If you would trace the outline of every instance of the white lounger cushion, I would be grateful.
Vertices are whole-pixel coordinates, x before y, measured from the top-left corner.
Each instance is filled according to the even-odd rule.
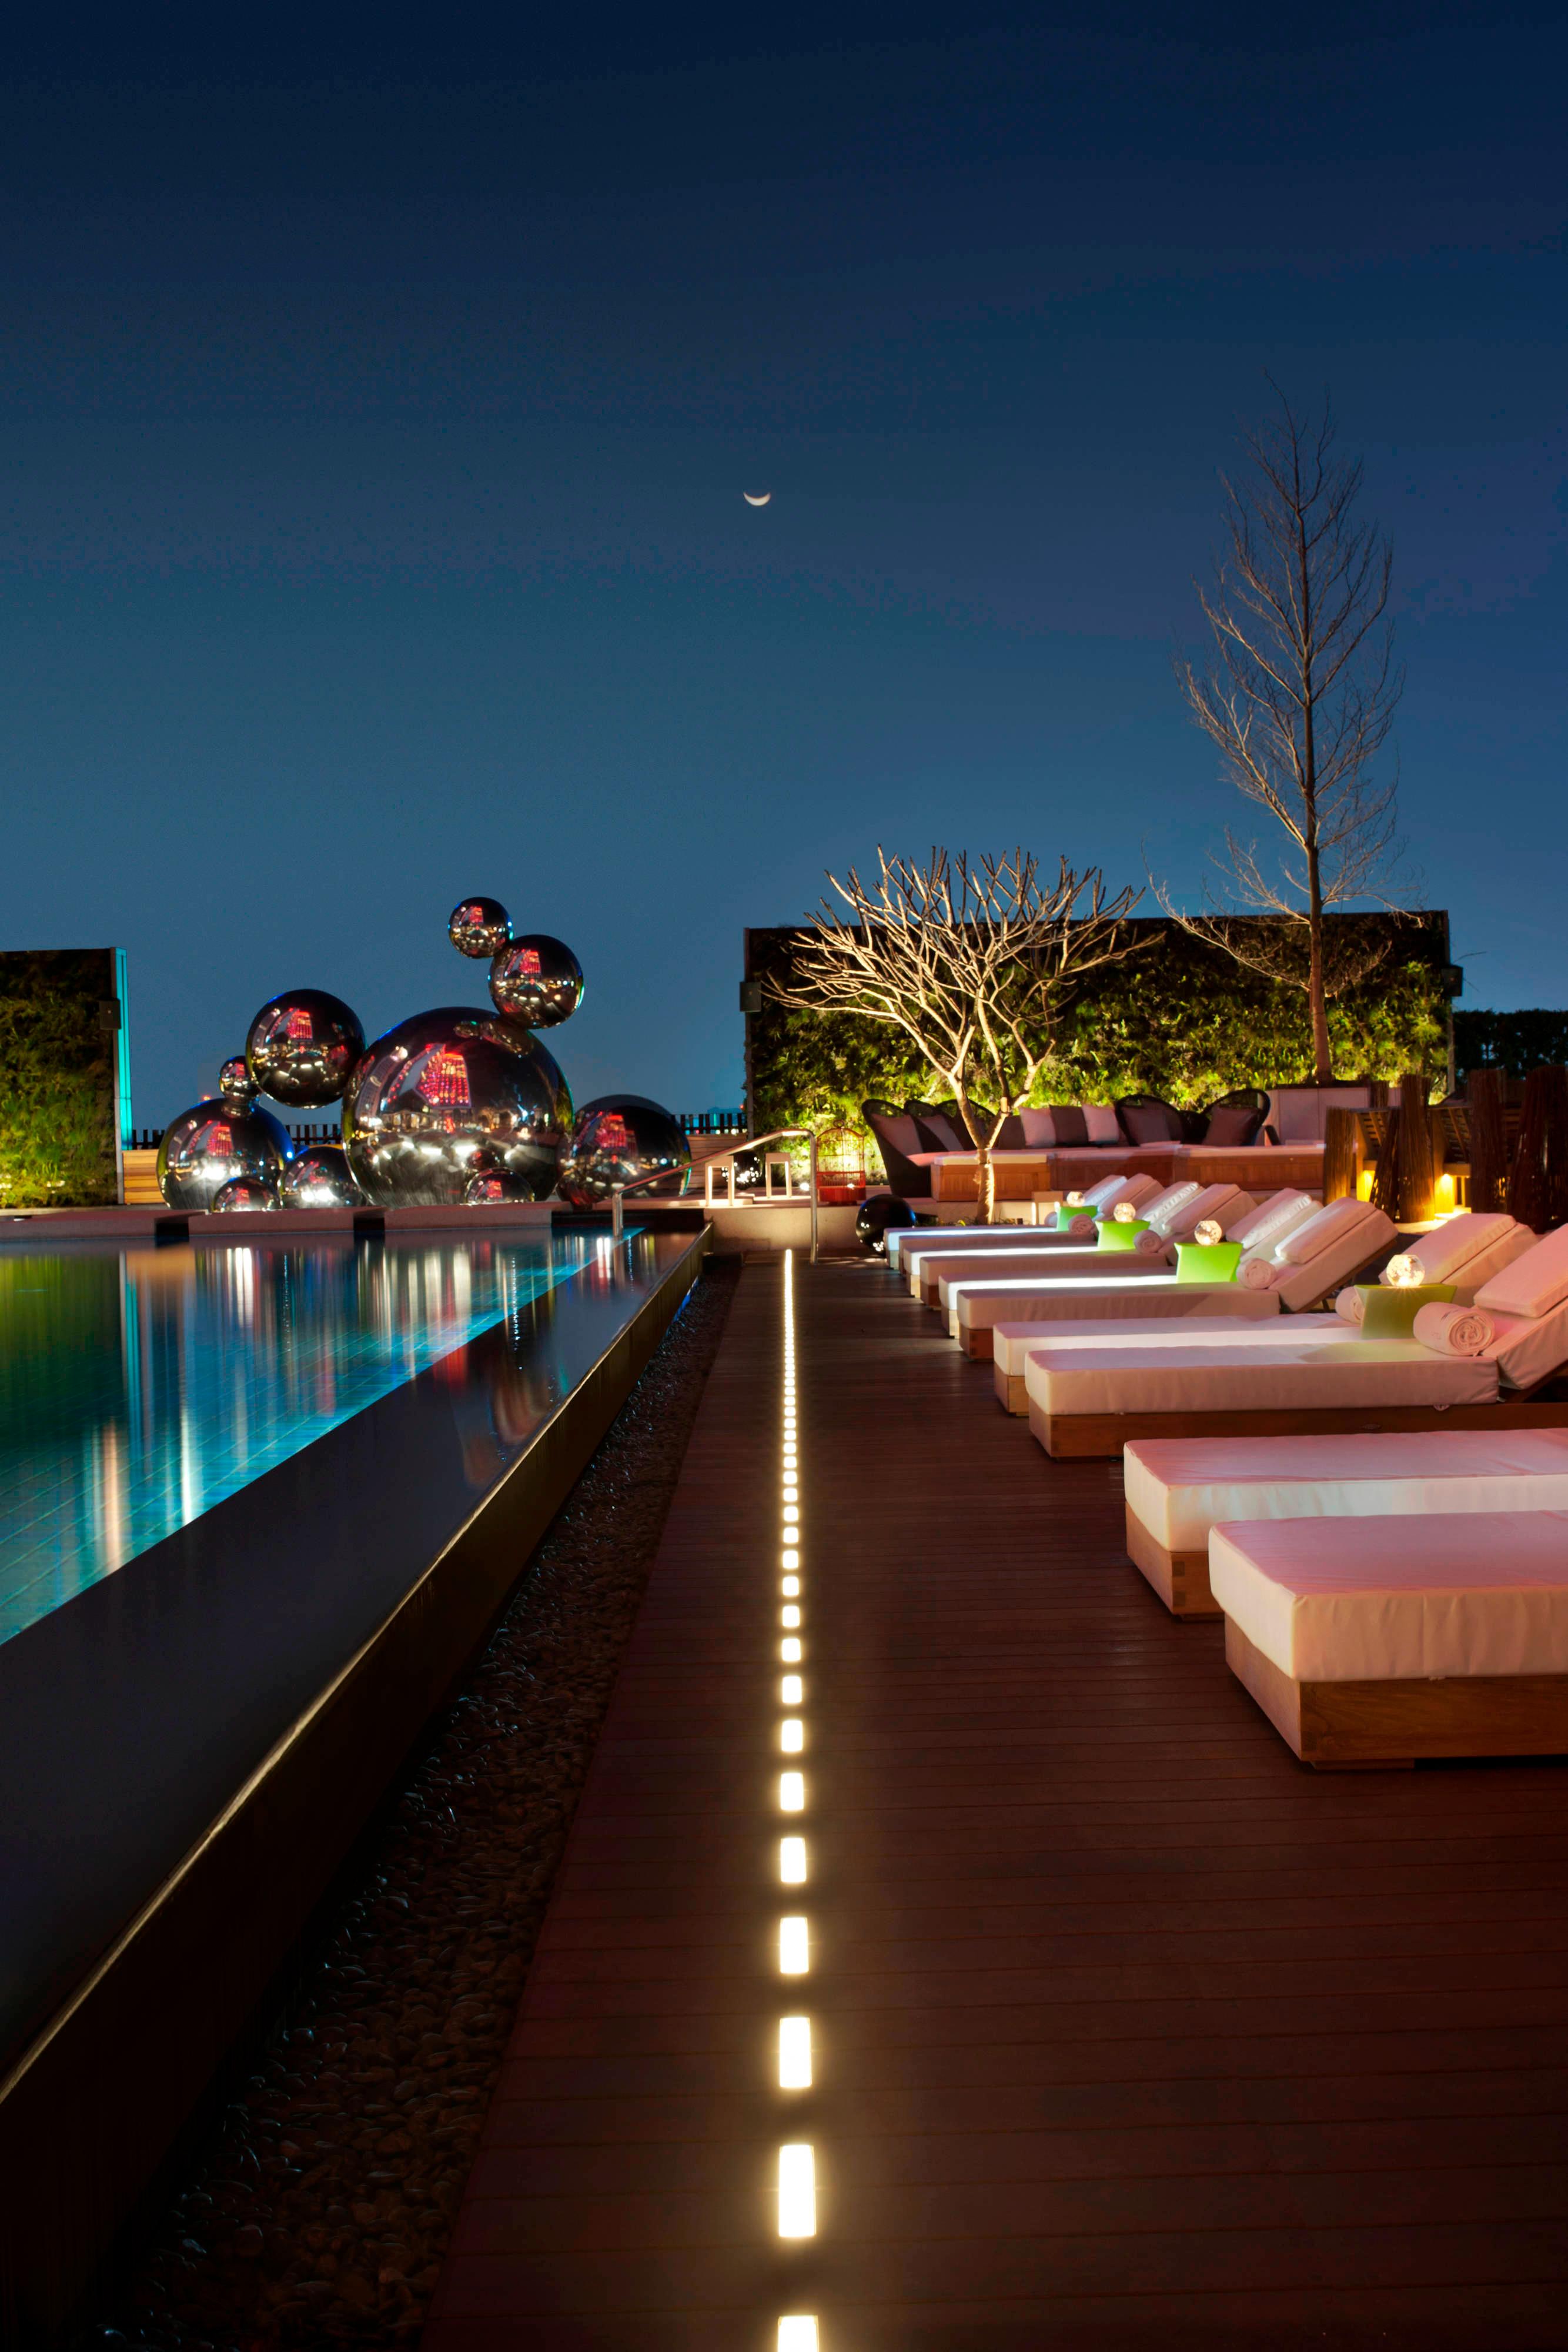
[[[1475,1303],[1488,1310],[1531,1317],[1544,1316],[1568,1297],[1568,1226],[1564,1226],[1539,1240],[1511,1265],[1477,1290]]]
[[[1382,1214],[1370,1204],[1349,1197],[1326,1204],[1290,1234],[1277,1246],[1273,1254],[1276,1263],[1286,1265],[1303,1265],[1337,1244],[1342,1238],[1357,1233]],[[1388,1228],[1388,1239],[1393,1237],[1394,1227],[1385,1217],[1382,1221]],[[1367,1255],[1379,1244],[1375,1240],[1368,1244]]]
[[[1568,1509],[1568,1430],[1479,1431],[1147,1440],[1128,1443],[1124,1454],[1127,1507],[1157,1542],[1172,1552],[1202,1552],[1215,1523],[1235,1520],[1361,1517],[1487,1510]]]
[[[1500,1241],[1522,1230],[1512,1217],[1500,1213],[1464,1213],[1447,1220],[1411,1243],[1407,1254],[1421,1268],[1423,1281],[1433,1283],[1458,1282],[1461,1269],[1482,1255],[1490,1255]],[[1386,1268],[1380,1279],[1386,1281]]]
[[[1190,1240],[1197,1224],[1207,1219],[1217,1221],[1228,1237],[1233,1227],[1248,1216],[1256,1205],[1251,1195],[1230,1184],[1216,1184],[1205,1188],[1180,1213],[1171,1229],[1174,1238]]]
[[[959,1328],[998,1329],[1003,1324],[1140,1317],[1185,1318],[1201,1315],[1279,1322],[1281,1308],[1278,1294],[1244,1292],[1233,1285],[1181,1284],[1174,1274],[1163,1271],[1135,1286],[1112,1278],[1099,1281],[1043,1280],[1018,1285],[1000,1282],[981,1288],[967,1284],[957,1294]]]
[[[1192,1179],[1166,1187],[1150,1199],[1139,1204],[1139,1214],[1163,1231],[1169,1231],[1172,1223],[1186,1205],[1199,1197],[1202,1188]]]
[[[1309,1327],[1309,1344],[1319,1343],[1318,1325],[1323,1326],[1322,1341],[1330,1338],[1326,1327],[1332,1322],[1343,1336],[1337,1317],[1304,1318],[1287,1327],[1278,1316],[1244,1315],[1218,1311],[1210,1300],[1208,1313],[1193,1315],[1166,1312],[1156,1318],[1134,1310],[1161,1301],[1132,1301],[1134,1311],[1124,1321],[1102,1317],[1079,1323],[1063,1318],[1049,1322],[1012,1322],[993,1327],[993,1359],[1006,1375],[1022,1377],[1030,1353],[1066,1347],[1111,1347],[1124,1344],[1218,1347],[1229,1339],[1239,1345],[1281,1344],[1281,1333]]]
[[[1354,1409],[1364,1406],[1424,1406],[1494,1402],[1497,1392],[1497,1368],[1482,1360],[1434,1355],[1413,1341],[1348,1341],[1298,1349],[1132,1349],[1030,1353],[1026,1365],[1027,1393],[1046,1412],[1056,1415]]]
[[[1166,1270],[1163,1259],[1151,1259],[1134,1251],[1110,1253],[1092,1242],[1061,1249],[1017,1254],[1016,1257],[1000,1261],[982,1251],[924,1255],[920,1261],[919,1283],[924,1286],[936,1282],[943,1305],[948,1304],[953,1286],[985,1280],[1011,1282],[1031,1277],[1073,1279],[1093,1276],[1126,1279],[1130,1274],[1145,1278]]]
[[[1355,1521],[1309,1519],[1233,1523],[1215,1528],[1208,1549],[1210,1590],[1228,1618],[1272,1664],[1299,1681],[1350,1681],[1568,1674],[1568,1514],[1479,1512],[1453,1517],[1382,1517]]]
[[[1488,1308],[1496,1329],[1493,1342],[1482,1351],[1483,1358],[1496,1364],[1504,1386],[1518,1390],[1530,1389],[1568,1363],[1568,1303],[1567,1299],[1542,1317],[1507,1316]]]
[[[1319,1204],[1305,1192],[1284,1189],[1266,1196],[1251,1213],[1228,1232],[1228,1239],[1242,1242],[1245,1251],[1270,1251],[1318,1211]]]
[[[1396,1229],[1387,1215],[1367,1203],[1338,1200],[1292,1232],[1280,1246],[1277,1255],[1281,1269],[1274,1281],[1284,1307],[1293,1311],[1307,1307],[1359,1271],[1376,1252],[1396,1239]]]

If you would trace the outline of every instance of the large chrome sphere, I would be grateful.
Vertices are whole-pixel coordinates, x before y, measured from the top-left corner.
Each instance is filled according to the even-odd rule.
[[[364,1196],[352,1174],[344,1148],[340,1144],[314,1143],[302,1147],[284,1171],[280,1187],[281,1205],[290,1209],[315,1208],[350,1208],[364,1204]]]
[[[517,938],[497,954],[491,965],[490,993],[499,1012],[529,1028],[553,1027],[570,1017],[581,1001],[584,985],[583,972],[573,952],[562,941],[542,933]]]
[[[255,1101],[258,1089],[250,1074],[247,1063],[242,1054],[225,1060],[220,1069],[218,1078],[218,1094],[225,1101],[241,1108],[248,1108]]]
[[[690,1174],[690,1147],[677,1119],[660,1105],[641,1097],[620,1095],[598,1098],[582,1108],[570,1149],[560,1163],[559,1192],[570,1204],[580,1209],[605,1202],[615,1187],[664,1169],[671,1172],[668,1183],[644,1186],[630,1197],[630,1205],[656,1195],[667,1196],[684,1192]]]
[[[861,1203],[856,1219],[856,1235],[862,1247],[871,1254],[885,1257],[887,1249],[886,1236],[889,1230],[912,1228],[917,1221],[908,1202],[886,1193],[872,1194]]]
[[[548,1057],[525,1049],[528,1041],[488,1011],[445,1006],[407,1019],[368,1048],[352,1075],[344,1100],[343,1134],[351,1172],[370,1200],[381,1205],[460,1205],[476,1158],[483,1171],[506,1173],[526,1187],[526,1197],[544,1198],[553,1190],[565,1136],[559,1121],[560,1076]]]
[[[364,1031],[355,1013],[340,999],[324,991],[304,989],[287,992],[266,1003],[253,1019],[246,1039],[246,1058],[252,1079],[261,1090],[292,1108],[319,1108],[338,1100],[365,1046]]]
[[[277,1186],[263,1179],[243,1176],[230,1180],[221,1187],[211,1202],[211,1213],[225,1213],[276,1211],[280,1205],[280,1196]]]
[[[255,1108],[241,1109],[225,1100],[209,1100],[182,1113],[166,1129],[158,1150],[157,1178],[163,1199],[172,1208],[193,1212],[207,1212],[220,1189],[241,1177],[276,1184],[292,1152],[287,1134],[269,1113]]]
[[[476,897],[459,903],[449,917],[448,934],[452,944],[466,957],[489,959],[504,949],[511,937],[510,919],[505,908],[495,898]]]

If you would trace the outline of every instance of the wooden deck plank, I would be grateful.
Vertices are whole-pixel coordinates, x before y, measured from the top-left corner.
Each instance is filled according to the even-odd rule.
[[[1321,1780],[1302,1771],[1225,1668],[1218,1626],[1174,1623],[1124,1558],[1119,1465],[1048,1461],[915,1303],[869,1265],[796,1269],[807,1613],[805,1824],[776,1814],[776,1556],[780,1317],[778,1274],[752,1267],[744,1277],[570,1842],[425,2341],[430,2352],[772,2351],[779,2312],[818,2311],[823,2352],[994,2352],[1253,2344],[1504,2352],[1568,2341],[1568,1839],[1563,1772],[1541,1764]],[[817,2147],[821,2231],[797,2248],[771,2236],[770,2177],[778,2141],[800,2135]],[[813,2015],[817,2087],[793,2101],[770,2087],[775,2018],[794,2006]],[[771,1974],[772,1921],[796,1902],[814,1921],[810,1979]],[[785,1903],[770,1875],[775,1838],[803,1824],[811,1836],[812,1883]]]

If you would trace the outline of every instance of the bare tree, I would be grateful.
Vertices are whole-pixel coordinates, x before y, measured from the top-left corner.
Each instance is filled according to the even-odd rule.
[[[1393,625],[1387,620],[1392,551],[1375,527],[1354,520],[1363,466],[1336,455],[1331,405],[1309,425],[1281,394],[1278,418],[1245,439],[1250,467],[1239,485],[1228,479],[1227,550],[1217,561],[1213,589],[1197,592],[1216,641],[1216,662],[1206,675],[1183,662],[1176,672],[1195,721],[1218,748],[1224,770],[1244,796],[1275,819],[1286,837],[1273,857],[1227,828],[1219,894],[1199,916],[1179,914],[1163,886],[1157,892],[1166,912],[1249,968],[1305,990],[1317,1081],[1333,1078],[1326,1004],[1385,960],[1388,939],[1369,922],[1325,931],[1325,914],[1369,900],[1384,904],[1396,856],[1396,781],[1374,782],[1371,770],[1388,736],[1404,678],[1393,665]]]
[[[1021,849],[977,862],[934,848],[925,865],[887,856],[879,846],[877,877],[866,885],[852,867],[844,880],[827,876],[832,894],[814,911],[789,981],[770,984],[776,1001],[795,1008],[854,1014],[901,1028],[958,1104],[979,1160],[980,1222],[991,1222],[995,1201],[994,1151],[1005,1120],[1021,1108],[1051,1050],[1057,1011],[1069,984],[1090,970],[1135,951],[1123,921],[1143,894],[1129,887],[1109,895],[1100,869],[1073,870],[1061,859],[1055,881],[1041,880],[1038,859]]]

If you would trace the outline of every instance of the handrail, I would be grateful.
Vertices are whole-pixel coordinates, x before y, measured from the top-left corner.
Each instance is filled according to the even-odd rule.
[[[744,1151],[753,1150],[776,1140],[806,1138],[809,1147],[810,1219],[810,1263],[817,1263],[819,1244],[818,1139],[813,1129],[792,1128],[744,1138],[728,1150],[705,1156],[705,1170],[720,1160],[731,1164]],[[614,1186],[612,1192],[612,1231],[618,1239],[623,1234],[623,1196],[627,1192],[666,1180],[673,1171],[667,1169],[653,1171]]]

